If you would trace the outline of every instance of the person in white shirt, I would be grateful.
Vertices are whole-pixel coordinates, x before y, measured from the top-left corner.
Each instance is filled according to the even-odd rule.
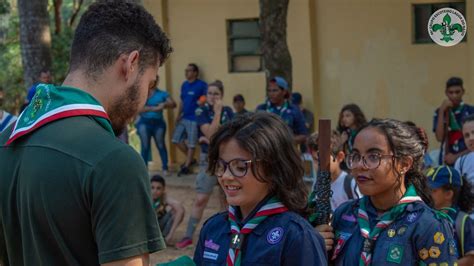
[[[16,121],[17,117],[7,112],[0,109],[0,132],[1,132],[10,125]]]
[[[454,168],[462,175],[460,176],[465,176],[468,181],[474,186],[474,115],[470,115],[464,118],[462,130],[464,141],[470,153],[465,154],[457,159],[455,163]]]
[[[331,182],[331,189],[333,193],[331,199],[331,207],[333,211],[340,205],[345,202],[351,200],[361,197],[362,195],[356,185],[355,179],[345,171],[341,169],[341,164],[345,158],[344,147],[341,135],[336,131],[332,131],[331,138],[331,150],[330,173],[332,181]],[[309,138],[307,143],[315,164],[319,163],[318,133],[313,133]]]

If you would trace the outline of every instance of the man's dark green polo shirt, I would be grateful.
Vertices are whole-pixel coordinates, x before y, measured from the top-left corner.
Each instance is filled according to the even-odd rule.
[[[0,256],[6,265],[95,265],[147,253],[152,253],[165,247],[152,204],[149,178],[145,165],[139,154],[129,146],[120,142],[90,117],[82,116],[63,119],[51,123],[17,140],[9,146],[4,146],[12,130],[10,127],[0,134]]]

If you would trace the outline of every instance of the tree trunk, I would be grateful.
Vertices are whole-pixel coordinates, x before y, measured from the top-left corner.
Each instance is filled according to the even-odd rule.
[[[20,41],[22,61],[24,72],[24,78],[25,84],[28,88],[34,83],[42,70],[51,68],[51,36],[49,24],[49,14],[47,10],[48,0],[37,0],[33,1],[29,0],[18,0],[18,7],[20,23]]]
[[[63,1],[61,0],[53,0],[54,6],[55,32],[56,35],[59,35],[61,32],[61,26],[62,22],[61,13],[61,9]]]
[[[292,62],[287,43],[287,13],[289,0],[259,0],[260,6],[260,30],[262,42],[261,46],[263,55],[263,66],[266,73],[267,79],[276,76],[283,76],[287,81],[291,91],[292,85]]]

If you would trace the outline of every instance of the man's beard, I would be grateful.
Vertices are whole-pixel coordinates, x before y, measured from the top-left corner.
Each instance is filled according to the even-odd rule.
[[[121,135],[126,129],[127,124],[135,117],[138,112],[139,107],[139,79],[137,79],[134,84],[127,88],[124,94],[119,97],[112,105],[108,113],[111,121],[113,130],[116,136]]]

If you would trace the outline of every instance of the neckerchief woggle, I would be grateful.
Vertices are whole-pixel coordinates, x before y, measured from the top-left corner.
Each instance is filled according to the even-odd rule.
[[[241,266],[241,261],[242,255],[241,248],[244,240],[244,236],[249,234],[263,221],[269,216],[281,213],[288,211],[288,210],[276,197],[272,197],[256,212],[254,216],[250,219],[241,227],[239,226],[238,219],[236,213],[236,207],[229,205],[228,209],[229,215],[228,219],[230,224],[232,235],[231,242],[226,261],[228,266]]]
[[[108,116],[101,104],[93,97],[89,94],[81,90],[69,87],[59,87],[49,84],[38,84],[36,93],[30,103],[20,115],[15,124],[12,132],[6,145],[10,145],[17,139],[30,133],[47,124],[60,119],[77,116],[90,116],[112,135],[115,135],[110,121]]]
[[[372,257],[372,253],[377,239],[381,232],[387,228],[391,223],[404,213],[406,206],[410,203],[423,200],[417,195],[414,185],[410,185],[403,196],[396,205],[382,215],[373,229],[371,231],[368,215],[366,211],[369,198],[365,196],[361,199],[358,211],[358,218],[357,218],[361,234],[365,239],[363,248],[359,262],[359,266],[366,266],[371,265]]]

